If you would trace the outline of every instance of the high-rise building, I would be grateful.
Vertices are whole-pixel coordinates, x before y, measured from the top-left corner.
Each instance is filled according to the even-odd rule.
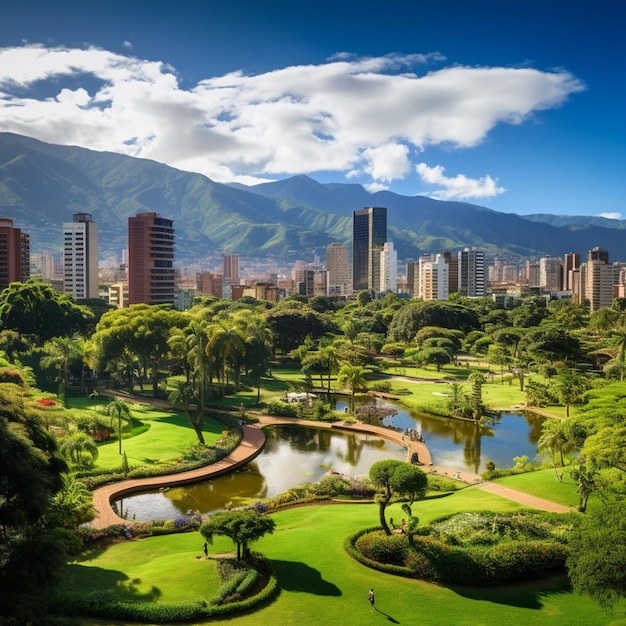
[[[397,255],[392,242],[385,242],[380,252],[380,283],[377,290],[382,293],[390,292],[397,293]]]
[[[613,265],[609,263],[609,252],[597,247],[587,252],[587,262],[584,268],[585,299],[589,302],[589,308],[590,312],[594,312],[601,308],[608,307],[612,305],[615,294],[614,284],[615,282],[615,275]]]
[[[223,280],[225,285],[238,285],[240,281],[239,270],[239,255],[235,254],[225,254],[223,257]]]
[[[196,288],[198,292],[203,295],[210,295],[222,298],[223,294],[223,276],[209,272],[198,272],[196,275]]]
[[[387,240],[387,207],[370,207],[353,211],[353,291],[359,291],[363,290],[378,291],[380,284],[380,252]]]
[[[338,242],[333,242],[326,247],[326,265],[328,273],[328,295],[334,296],[339,295],[347,295],[351,290],[351,276],[348,247]]]
[[[175,284],[175,272],[173,267],[174,251],[174,229],[172,220],[165,218],[154,212],[144,212],[128,219],[129,267],[129,304],[174,304]]]
[[[561,260],[557,257],[542,257],[539,261],[539,285],[542,290],[546,292],[553,292],[560,291],[562,286],[561,279],[562,271]]]
[[[63,243],[64,255],[63,260],[64,292],[72,295],[75,300],[89,298],[98,298],[99,294],[98,273],[98,226],[93,220],[91,214],[79,212],[73,215],[73,221],[63,223]]]
[[[429,301],[436,300],[448,300],[449,270],[449,265],[446,261],[443,255],[437,254],[434,259],[425,257],[421,258],[419,264],[419,296],[425,300]]]
[[[459,290],[459,259],[458,255],[453,255],[451,251],[446,251],[443,255],[445,263],[448,265],[448,294],[457,293]]]
[[[0,218],[0,290],[5,289],[11,282],[23,282],[29,279],[30,275],[30,239],[28,234],[13,226],[13,220],[8,218]]]
[[[580,254],[571,252],[564,256],[563,270],[563,288],[567,291],[574,291],[574,281],[575,279],[574,272],[580,268]]]
[[[407,259],[406,264],[406,284],[407,292],[410,298],[414,298],[417,292],[415,282],[416,284],[416,262],[412,259]]]
[[[463,295],[470,297],[484,297],[486,294],[486,285],[485,258],[484,251],[473,248],[466,248],[458,253],[458,291]]]

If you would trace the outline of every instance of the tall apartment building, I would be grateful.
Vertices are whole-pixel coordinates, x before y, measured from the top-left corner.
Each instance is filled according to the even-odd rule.
[[[387,240],[387,207],[370,207],[353,211],[353,236],[352,240],[353,252],[353,262],[352,266],[353,274],[352,286],[354,291],[360,291],[364,290],[377,291],[380,285],[380,252]]]
[[[384,293],[388,292],[397,293],[397,254],[392,242],[385,242],[380,253],[380,282],[377,291]]]
[[[128,250],[129,304],[174,304],[175,284],[175,272],[173,267],[174,251],[174,229],[173,220],[161,217],[157,212],[144,212],[128,219]]]
[[[484,297],[486,294],[486,277],[485,256],[484,251],[473,248],[466,248],[458,253],[458,291],[463,295],[470,297]]]
[[[5,289],[10,283],[17,282],[24,282],[30,278],[30,238],[28,234],[13,226],[13,220],[8,218],[0,218],[0,290]]]
[[[587,252],[587,263],[584,264],[583,273],[585,289],[585,298],[589,303],[589,307],[590,313],[604,307],[611,307],[615,293],[614,285],[615,281],[615,274],[613,265],[609,263],[609,252],[597,247]]]
[[[580,267],[580,254],[571,252],[564,255],[563,268],[563,289],[567,291],[573,291],[575,287],[574,283],[575,277],[574,271],[575,273]]]
[[[63,223],[63,270],[64,284],[63,289],[64,293],[71,294],[75,300],[89,298],[98,298],[99,293],[98,276],[98,226],[93,220],[91,214],[79,212],[73,215],[73,221]]]
[[[349,260],[349,251],[347,246],[337,242],[333,242],[326,247],[326,265],[328,273],[328,295],[334,296],[339,295],[346,295],[351,292],[351,270]]]
[[[223,281],[225,285],[237,285],[240,283],[239,268],[239,255],[235,254],[225,254],[223,257]]]
[[[414,298],[417,293],[416,282],[416,262],[412,259],[407,259],[406,264],[406,289],[408,294],[410,298]]]
[[[560,291],[562,287],[561,279],[562,273],[561,259],[557,257],[542,257],[539,261],[539,287],[546,292],[551,292]]]
[[[206,295],[211,295],[222,299],[223,293],[223,279],[222,275],[216,274],[207,271],[205,272],[200,272],[196,273],[196,288],[199,294]]]
[[[446,251],[443,255],[444,260],[448,267],[448,294],[457,293],[459,290],[459,259],[458,254],[454,255],[451,251]]]
[[[419,262],[419,277],[418,275],[419,287],[418,292],[420,297],[427,301],[438,300],[448,300],[449,272],[449,265],[446,261],[443,255],[437,254],[434,258],[422,257]]]

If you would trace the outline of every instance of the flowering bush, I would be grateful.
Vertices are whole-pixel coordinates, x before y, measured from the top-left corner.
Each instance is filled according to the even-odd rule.
[[[40,398],[35,402],[41,406],[46,407],[53,406],[57,404],[55,400],[48,398]]]

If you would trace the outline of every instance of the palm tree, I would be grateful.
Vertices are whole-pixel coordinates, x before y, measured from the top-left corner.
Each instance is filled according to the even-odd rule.
[[[351,395],[351,412],[354,416],[355,402],[355,396],[356,390],[366,387],[366,381],[365,376],[368,370],[362,366],[346,364],[342,366],[338,373],[338,381],[340,385],[346,385],[350,389]]]
[[[168,402],[176,407],[181,407],[198,438],[200,444],[204,446],[205,442],[202,431],[204,419],[204,412],[198,409],[197,398],[192,385],[183,381],[178,381],[175,388],[168,396]]]
[[[59,447],[61,455],[76,465],[82,467],[90,467],[98,456],[98,448],[93,438],[86,433],[82,432],[74,432],[65,437]]]
[[[210,335],[210,339],[206,349],[207,354],[214,357],[219,364],[221,371],[220,382],[222,399],[225,395],[226,383],[226,363],[230,361],[235,371],[236,385],[238,386],[240,368],[245,354],[245,339],[240,331],[234,327],[229,328],[223,325],[214,326]]]
[[[581,393],[585,388],[585,380],[583,376],[577,372],[566,367],[562,367],[554,382],[559,399],[564,403],[566,410],[566,417],[570,416],[570,405],[577,400]]]
[[[209,343],[209,337],[207,333],[208,325],[204,320],[194,320],[189,325],[187,329],[187,339],[188,357],[192,370],[194,386],[197,390],[196,394],[199,404],[198,410],[203,414],[206,403],[206,393],[207,387],[212,379],[214,361],[208,349]]]
[[[64,404],[67,408],[67,391],[69,379],[69,366],[71,361],[82,356],[81,344],[76,338],[54,337],[45,343],[44,349],[48,354],[40,359],[40,364],[42,368],[54,367],[59,370],[59,375],[62,382],[62,396]]]
[[[122,419],[132,425],[132,415],[128,404],[120,399],[115,398],[102,409],[102,413],[112,418],[117,417],[118,421],[119,454],[122,455]]]
[[[564,467],[564,454],[574,449],[573,443],[567,437],[562,428],[562,421],[553,419],[547,421],[543,426],[542,433],[538,441],[537,447],[540,452],[549,452],[552,458],[553,465],[558,482],[562,482],[563,476],[563,472],[559,473],[557,469],[557,463],[556,456],[559,455],[560,459],[560,467]]]

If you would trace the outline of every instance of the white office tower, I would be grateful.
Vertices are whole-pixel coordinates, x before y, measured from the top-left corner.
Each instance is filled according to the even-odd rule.
[[[384,293],[390,291],[393,293],[397,293],[397,253],[395,250],[392,242],[385,242],[380,253],[380,285],[379,292]]]
[[[473,248],[466,248],[458,253],[458,289],[461,295],[469,297],[484,297],[486,294],[486,285],[485,256],[484,251]]]
[[[98,271],[98,226],[93,220],[91,214],[85,213],[78,213],[73,215],[73,222],[63,223],[64,251],[64,292],[72,295],[75,300],[89,298],[99,298]]]

